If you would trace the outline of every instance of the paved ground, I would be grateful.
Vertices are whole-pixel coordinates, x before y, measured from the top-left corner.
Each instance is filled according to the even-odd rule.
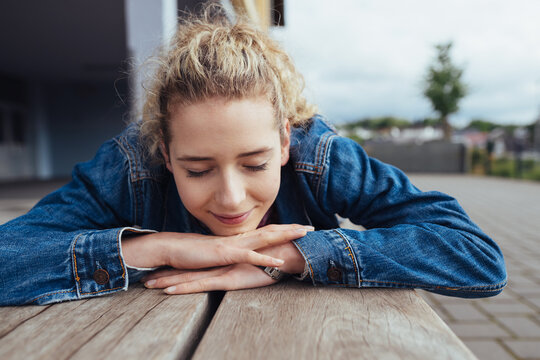
[[[505,256],[509,278],[509,284],[502,294],[492,298],[469,300],[436,295],[426,292],[421,292],[427,301],[476,355],[480,359],[500,360],[511,359],[540,359],[540,183],[525,182],[492,178],[478,177],[415,175],[411,179],[422,190],[439,190],[456,197],[474,221],[500,245]]]
[[[496,360],[515,359],[540,359],[540,183],[535,183],[482,177],[443,175],[412,175],[412,181],[423,190],[439,190],[456,197],[475,222],[498,242],[504,252],[509,274],[509,286],[498,296],[493,298],[470,300],[440,296],[421,291],[421,294],[440,316],[480,359]],[[64,180],[39,184],[18,184],[0,185],[0,224],[24,212],[34,204],[37,198],[61,185]]]

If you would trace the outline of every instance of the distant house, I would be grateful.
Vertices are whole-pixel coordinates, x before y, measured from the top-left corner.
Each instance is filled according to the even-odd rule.
[[[539,116],[534,126],[533,143],[533,150],[539,153],[540,153],[540,113]]]
[[[380,160],[393,165],[407,172],[466,173],[465,153],[463,144],[453,144],[442,141],[443,137],[443,132],[441,128],[419,124],[414,124],[413,126],[401,129],[397,127],[388,128],[378,132],[370,140],[365,142],[364,147],[368,154]]]
[[[392,137],[392,141],[396,143],[411,143],[420,144],[431,141],[443,139],[443,132],[441,128],[437,128],[432,126],[423,126],[421,127],[413,127],[401,129],[397,128],[393,128],[391,132]]]
[[[453,138],[454,142],[463,143],[468,148],[485,148],[488,140],[489,134],[486,132],[479,131],[475,129],[465,129],[463,130],[458,130],[454,132]]]

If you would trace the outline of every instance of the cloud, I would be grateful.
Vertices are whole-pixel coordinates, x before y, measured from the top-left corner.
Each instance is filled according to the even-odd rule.
[[[529,123],[536,118],[540,103],[540,49],[537,38],[540,33],[540,23],[536,18],[540,11],[540,0],[516,0],[512,2],[500,0],[453,1],[411,0],[405,2],[397,0],[342,0],[333,4],[320,0],[296,0],[286,2],[286,27],[276,33],[305,76],[310,96],[330,118],[340,121],[368,116],[391,115],[408,117],[412,119],[433,115],[428,102],[421,95],[422,81],[428,65],[435,56],[434,44],[452,40],[455,45],[453,49],[454,62],[465,67],[465,81],[471,86],[471,93],[463,102],[461,112],[454,117],[461,122],[470,117],[481,117],[496,121],[510,121],[516,123]]]

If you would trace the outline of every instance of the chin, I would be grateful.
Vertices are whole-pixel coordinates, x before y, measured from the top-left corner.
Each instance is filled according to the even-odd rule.
[[[241,224],[237,226],[226,226],[220,225],[214,226],[211,230],[214,235],[223,236],[231,236],[240,234],[248,232],[256,229],[258,224],[257,225],[251,224]]]

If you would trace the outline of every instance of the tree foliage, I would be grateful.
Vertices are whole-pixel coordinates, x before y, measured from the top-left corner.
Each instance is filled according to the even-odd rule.
[[[500,125],[486,120],[480,119],[473,119],[469,124],[467,127],[469,129],[473,129],[484,132],[489,132],[495,129],[496,128],[502,126]]]
[[[379,130],[394,127],[403,128],[407,127],[411,125],[410,121],[405,119],[388,116],[384,116],[382,117],[366,118],[356,121],[344,124],[342,127],[346,130],[353,130],[359,127],[372,130]]]
[[[463,70],[452,63],[450,53],[452,46],[452,42],[436,45],[437,55],[433,64],[429,66],[427,75],[425,79],[423,94],[431,103],[434,110],[439,113],[439,119],[442,124],[446,139],[449,139],[451,135],[451,128],[448,121],[448,116],[458,111],[460,100],[467,95],[468,90],[467,86],[462,80]]]

